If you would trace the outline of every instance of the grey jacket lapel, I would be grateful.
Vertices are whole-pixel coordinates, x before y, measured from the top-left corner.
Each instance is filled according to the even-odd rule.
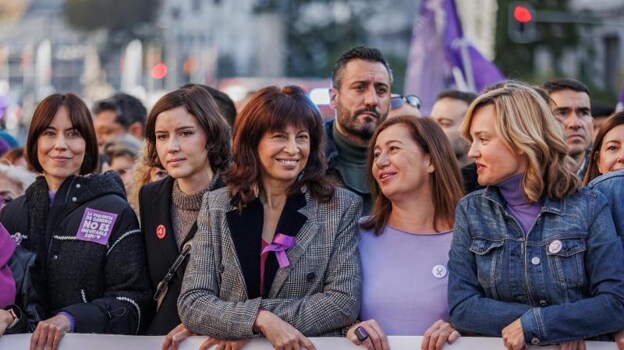
[[[287,251],[287,256],[290,263],[288,267],[278,269],[274,279],[269,293],[268,298],[276,298],[276,297],[283,286],[290,273],[292,267],[296,265],[306,251],[318,232],[319,228],[317,221],[318,203],[310,197],[309,193],[306,193],[305,197],[306,201],[306,205],[297,211],[308,219],[307,220],[296,234],[296,245]]]

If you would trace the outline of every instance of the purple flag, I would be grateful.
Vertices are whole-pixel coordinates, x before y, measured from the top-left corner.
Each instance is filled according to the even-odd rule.
[[[464,36],[461,24],[456,9],[454,0],[422,0],[419,12],[419,16],[413,27],[413,37],[410,49],[405,86],[405,94],[417,94],[423,102],[422,112],[426,115],[430,113],[437,94],[446,89],[456,89],[477,92],[490,85],[506,79],[496,66],[481,55],[475,47],[470,44]]]

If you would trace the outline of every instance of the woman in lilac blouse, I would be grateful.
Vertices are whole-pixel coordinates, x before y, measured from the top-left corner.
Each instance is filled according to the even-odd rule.
[[[442,348],[445,343],[454,341],[459,335],[448,322],[447,289],[447,270],[448,252],[451,246],[455,207],[462,194],[461,177],[451,146],[440,127],[430,118],[397,117],[386,121],[380,125],[372,139],[368,160],[369,180],[374,198],[372,214],[360,220],[360,249],[363,277],[363,292],[360,319],[365,320],[349,328],[346,335],[353,343],[362,345],[369,349],[388,349],[386,335],[423,335],[422,348]]]

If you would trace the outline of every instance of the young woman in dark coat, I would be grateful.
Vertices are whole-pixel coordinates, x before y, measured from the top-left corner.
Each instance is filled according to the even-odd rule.
[[[228,164],[230,156],[230,129],[210,94],[198,86],[188,86],[166,94],[154,106],[148,116],[146,127],[147,148],[144,160],[148,165],[165,169],[169,175],[162,180],[142,186],[139,196],[140,216],[143,234],[146,243],[149,269],[157,302],[157,311],[146,332],[152,335],[164,335],[169,333],[188,332],[181,323],[176,304],[196,227],[196,221],[204,193],[223,186],[219,174]],[[165,279],[169,272],[170,279]]]
[[[146,266],[144,244],[135,214],[125,199],[124,187],[119,177],[112,172],[99,175],[88,175],[96,169],[98,157],[97,142],[90,112],[82,100],[74,94],[51,94],[37,106],[32,119],[27,141],[26,156],[31,166],[42,175],[26,190],[26,194],[7,204],[0,213],[0,221],[12,236],[19,238],[23,247],[35,253],[40,267],[38,285],[46,299],[43,321],[38,322],[31,339],[31,348],[57,349],[63,335],[68,332],[89,333],[137,334],[149,311],[151,295]]]

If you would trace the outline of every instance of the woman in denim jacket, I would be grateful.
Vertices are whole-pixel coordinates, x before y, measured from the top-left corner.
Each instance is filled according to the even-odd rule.
[[[571,170],[573,161],[567,154],[567,146],[560,126],[551,112],[546,101],[532,88],[516,82],[509,82],[484,94],[470,105],[461,132],[472,142],[469,154],[476,161],[479,184],[488,188],[466,195],[458,205],[449,262],[449,306],[451,323],[459,332],[501,337],[507,349],[521,349],[526,345],[561,344],[564,349],[584,349],[583,339],[613,333],[624,328],[624,254],[605,198],[597,192],[580,187],[580,181]]]

